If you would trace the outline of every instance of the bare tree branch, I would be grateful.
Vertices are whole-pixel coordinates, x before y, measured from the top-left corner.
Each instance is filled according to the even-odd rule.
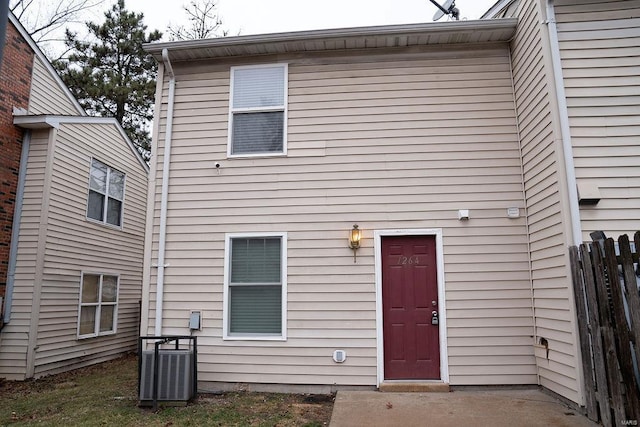
[[[168,33],[172,40],[181,40],[198,39],[222,36],[228,35],[228,30],[222,29],[222,20],[216,11],[217,5],[216,0],[191,0],[189,6],[183,7],[189,22],[188,26],[168,26]]]
[[[54,40],[48,37],[51,33],[56,31],[70,23],[77,23],[82,13],[101,4],[101,0],[64,0],[53,2],[49,0],[11,0],[10,9],[26,29],[33,39],[38,43]]]

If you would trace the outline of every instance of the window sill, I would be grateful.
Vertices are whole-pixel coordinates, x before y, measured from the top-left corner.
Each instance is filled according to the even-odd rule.
[[[114,230],[123,231],[123,227],[122,225],[118,226],[105,222],[97,220],[87,217],[85,217],[87,222],[106,227]]]
[[[285,152],[281,152],[283,153],[258,153],[248,154],[250,153],[244,154],[228,154],[227,157],[229,159],[237,159],[258,158],[262,158],[283,157],[287,157],[287,153]]]
[[[233,335],[231,336],[223,336],[223,341],[278,341],[282,342],[287,341],[287,338],[283,336],[241,336]]]
[[[78,341],[93,338],[97,338],[114,335],[116,334],[116,331],[111,331],[109,332],[105,332],[95,335],[97,334],[85,335],[78,335],[77,338]]]

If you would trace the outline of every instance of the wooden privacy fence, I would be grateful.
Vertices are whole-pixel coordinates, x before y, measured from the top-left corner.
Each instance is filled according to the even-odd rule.
[[[635,232],[633,248],[626,234],[618,238],[618,248],[612,238],[570,248],[571,263],[586,391],[587,414],[593,421],[601,421],[604,426],[640,425],[640,394],[639,381],[640,341],[640,309],[638,253],[640,246],[640,232]]]

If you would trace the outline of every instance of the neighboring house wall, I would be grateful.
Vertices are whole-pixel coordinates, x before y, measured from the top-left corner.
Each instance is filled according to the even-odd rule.
[[[555,96],[552,70],[550,66],[548,44],[544,44],[546,27],[542,24],[541,5],[535,0],[521,0],[517,11],[519,22],[517,34],[512,43],[513,78],[520,134],[528,224],[529,228],[536,344],[540,343],[540,338],[545,338],[549,344],[548,358],[546,348],[537,352],[537,361],[540,384],[557,393],[577,402],[581,399],[579,390],[576,354],[577,339],[574,333],[574,309],[571,294],[571,282],[567,256],[569,224],[567,220],[566,183],[563,174],[562,155],[557,120],[554,114]]]
[[[13,108],[28,108],[33,58],[33,53],[12,23],[7,23],[7,31],[2,64],[0,68],[0,212],[0,297],[4,297],[6,288],[10,247],[17,185],[22,143],[23,130],[13,125]]]
[[[28,112],[30,114],[41,114],[84,115],[84,112],[81,113],[71,100],[68,91],[63,89],[57,80],[60,78],[49,70],[50,64],[45,64],[41,58],[36,57],[33,66],[33,75],[30,94]]]
[[[136,348],[139,321],[138,308],[141,295],[144,220],[146,203],[147,173],[114,124],[61,124],[59,129],[35,130],[31,140],[19,241],[16,278],[10,324],[5,325],[0,356],[0,377],[16,379],[33,376],[37,377],[100,362]],[[94,338],[78,339],[78,309],[82,272],[119,275],[117,333]],[[96,223],[86,218],[90,166],[92,157],[126,174],[124,210],[122,229]]]
[[[595,230],[603,230],[610,237],[616,238],[621,234],[635,232],[638,228],[638,214],[640,207],[640,106],[640,1],[598,1],[580,2],[561,0],[555,2],[556,19],[558,23],[558,34],[577,179],[579,183],[592,183],[598,186],[601,198],[597,206],[583,206],[580,212],[584,240],[590,240],[589,233]]]
[[[289,63],[287,157],[227,159],[230,63],[220,58],[207,62],[173,64],[177,77],[169,187],[163,334],[186,334],[190,310],[203,310],[203,330],[198,335],[199,381],[376,386],[376,304],[375,300],[373,230],[443,228],[450,384],[537,384],[532,344],[533,320],[525,217],[510,220],[505,212],[508,207],[524,208],[520,158],[507,46],[467,48],[415,48],[359,53],[247,58],[245,64],[284,62]],[[288,232],[288,339],[283,342],[253,341],[226,341],[222,339],[224,234],[239,232]],[[166,96],[160,97],[155,145],[152,232],[151,264],[156,262],[167,104]],[[364,230],[363,246],[358,252],[356,265],[347,244],[347,232],[355,222]],[[154,335],[156,272],[153,268],[149,293],[148,327],[142,333]],[[345,349],[349,358],[342,366],[331,361],[334,349]],[[457,209],[471,209],[469,222],[458,221]],[[168,93],[166,76],[162,93]]]
[[[136,348],[139,322],[147,182],[147,168],[115,119],[89,118],[71,94],[46,58],[15,17],[10,12],[7,39],[0,78],[0,149],[0,296],[4,296],[6,282],[13,286],[12,301],[5,304],[7,322],[2,329],[0,348],[0,377],[18,380],[50,374],[106,360]],[[122,173],[126,174],[122,227],[115,227],[87,219],[87,205],[92,157],[117,171],[114,176],[121,182]],[[90,316],[84,316],[83,339],[78,338],[82,273],[109,275],[106,289],[115,289],[115,276],[119,280],[115,334],[101,335],[112,331],[109,324],[97,332]],[[12,229],[20,234],[11,249],[15,263],[15,281],[6,280]],[[16,194],[23,138],[28,151],[23,170],[24,194]],[[91,305],[93,295],[89,290],[83,313],[88,314],[101,303]],[[101,195],[93,192],[93,218],[102,212],[95,202]],[[20,218],[12,219],[16,204],[22,207]],[[117,303],[108,301],[106,312]],[[96,338],[84,338],[92,335],[100,335]],[[105,299],[112,297],[107,290]]]
[[[16,268],[11,315],[11,321],[3,327],[0,356],[0,377],[16,380],[24,379],[26,372],[26,358],[29,334],[29,328],[34,314],[33,303],[35,276],[35,267],[38,255],[38,245],[40,226],[45,190],[47,186],[45,176],[49,147],[49,130],[39,130],[32,133],[30,137],[29,154],[27,165],[27,177],[24,194],[17,256],[20,261]]]
[[[58,130],[54,156],[47,224],[47,237],[43,269],[43,278],[40,302],[37,350],[35,361],[35,377],[106,360],[127,351],[135,350],[137,343],[142,275],[142,262],[147,175],[114,125],[96,125],[64,124]],[[81,272],[111,273],[120,276],[117,327],[117,333],[113,335],[77,340],[78,314]],[[86,219],[89,172],[92,157],[126,174],[125,198],[122,230],[95,223]]]

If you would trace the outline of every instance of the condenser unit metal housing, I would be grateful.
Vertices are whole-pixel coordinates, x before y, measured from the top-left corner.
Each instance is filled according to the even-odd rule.
[[[140,337],[139,342],[139,400],[141,406],[157,406],[157,401],[188,401],[195,397],[197,390],[197,337],[185,336],[163,336],[161,337]],[[143,350],[143,342],[149,340],[155,340],[154,350]],[[180,348],[180,340],[189,340],[189,345]],[[166,346],[171,343],[170,349]]]

